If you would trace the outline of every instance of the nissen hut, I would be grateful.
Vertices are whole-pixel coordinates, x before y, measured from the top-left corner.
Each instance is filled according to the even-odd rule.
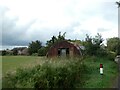
[[[51,46],[49,50],[48,49],[47,57],[70,57],[83,55],[82,54],[79,46],[65,40],[63,41],[61,41],[56,43]]]

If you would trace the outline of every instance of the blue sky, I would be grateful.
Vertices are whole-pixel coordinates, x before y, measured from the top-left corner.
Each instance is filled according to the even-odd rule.
[[[11,48],[15,46],[26,46],[32,41],[39,40],[43,42],[45,44],[47,40],[48,40],[54,35],[58,35],[59,31],[63,32],[62,33],[66,32],[66,38],[69,39],[77,39],[84,40],[86,34],[90,34],[88,35],[93,36],[99,33],[100,33],[104,39],[105,40],[112,37],[117,37],[118,35],[118,9],[116,3],[115,5],[116,0],[1,0],[0,3],[0,18],[1,16],[0,23],[1,31],[0,33],[2,37],[1,42],[2,47],[0,45],[0,49],[3,47],[3,49],[12,47]]]

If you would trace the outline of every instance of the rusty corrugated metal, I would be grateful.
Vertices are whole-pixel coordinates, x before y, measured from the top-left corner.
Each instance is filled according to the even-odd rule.
[[[47,55],[48,53],[48,57],[57,57],[58,55],[58,49],[61,48],[69,48],[69,56],[74,56],[78,55],[76,56],[81,55],[80,52],[75,45],[65,40],[64,41],[58,42],[54,44],[54,45],[50,47],[50,50],[49,48]]]

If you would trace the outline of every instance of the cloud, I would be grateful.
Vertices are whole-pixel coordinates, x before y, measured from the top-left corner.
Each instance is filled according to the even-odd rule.
[[[34,0],[3,0],[3,1],[0,5],[0,13],[2,13],[1,17],[4,19],[0,19],[0,23],[2,23],[1,28],[2,26],[2,45],[28,45],[30,41],[38,40],[42,41],[45,44],[47,40],[49,40],[53,35],[57,36],[60,30],[62,33],[66,32],[66,38],[69,39],[78,39],[82,40],[84,39],[86,34],[92,35],[93,36],[97,34],[97,33],[101,33],[102,35],[105,39],[109,37],[117,36],[118,18],[117,6],[115,6],[115,4],[114,0],[110,0],[109,2],[106,0],[89,0],[91,1],[81,0]]]
[[[28,42],[26,38],[25,39],[26,35],[25,37],[25,32],[29,29],[33,22],[34,24],[34,21],[32,21],[27,24],[23,26],[17,26],[16,24],[18,20],[18,18],[16,17],[11,19],[5,16],[4,17],[2,21],[2,45],[28,45],[29,40]]]

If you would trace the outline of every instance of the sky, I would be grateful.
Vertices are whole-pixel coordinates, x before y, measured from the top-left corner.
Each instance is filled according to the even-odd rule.
[[[75,39],[84,40],[87,34],[94,37],[98,33],[100,33],[105,41],[109,38],[118,36],[118,9],[116,4],[114,3],[118,0],[67,0],[0,0],[0,32],[1,36],[0,43],[0,49],[11,48],[12,48],[16,46],[28,46],[31,41],[40,40],[45,46],[46,41],[51,39],[53,35],[57,36],[61,30],[61,34],[62,33],[66,32],[66,39]]]

